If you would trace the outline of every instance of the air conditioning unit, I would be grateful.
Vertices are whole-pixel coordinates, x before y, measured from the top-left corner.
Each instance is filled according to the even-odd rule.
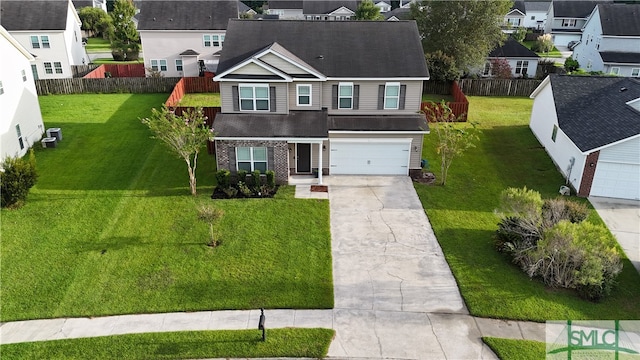
[[[41,140],[42,147],[45,148],[53,148],[57,147],[57,139],[54,137],[46,137]]]
[[[571,194],[570,188],[566,186],[561,186],[559,192],[561,195],[568,196]]]
[[[47,137],[51,138],[52,137],[57,139],[57,141],[61,141],[62,139],[62,133],[60,128],[50,128],[46,130]]]

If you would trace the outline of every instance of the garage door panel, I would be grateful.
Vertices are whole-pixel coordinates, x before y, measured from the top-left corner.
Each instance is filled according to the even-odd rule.
[[[593,196],[597,196],[619,198],[640,200],[640,164],[628,164],[599,161],[596,170],[590,193]]]
[[[372,141],[370,142],[341,142],[331,142],[331,165],[330,170],[331,174],[368,175],[407,175],[408,171],[410,142],[399,143],[379,142]]]

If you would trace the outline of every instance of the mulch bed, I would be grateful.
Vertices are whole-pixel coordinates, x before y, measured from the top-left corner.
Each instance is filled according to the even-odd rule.
[[[412,180],[416,182],[429,185],[434,184],[436,179],[435,175],[431,172],[423,172],[422,171],[421,176],[416,176],[412,177]]]
[[[310,191],[313,192],[328,192],[328,186],[324,185],[311,185],[311,187]]]

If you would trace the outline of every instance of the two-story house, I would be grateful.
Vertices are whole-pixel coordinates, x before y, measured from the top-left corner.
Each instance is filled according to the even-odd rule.
[[[504,21],[503,32],[508,33],[512,33],[516,28],[524,26],[526,12],[525,5],[525,1],[515,1],[512,7],[509,11],[504,17]]]
[[[584,27],[580,42],[574,49],[573,58],[579,62],[580,67],[588,71],[600,71],[609,74],[631,77],[640,77],[640,4],[598,4]]]
[[[277,15],[279,19],[284,20],[299,20],[304,19],[303,10],[303,0],[269,0],[267,8],[263,13],[270,15]]]
[[[25,48],[35,57],[32,68],[35,79],[68,78],[74,76],[70,66],[88,64],[89,59],[82,44],[81,22],[71,0],[36,0],[32,1],[12,0],[3,0],[0,4],[0,24]]]
[[[327,20],[331,21],[336,20],[348,20],[355,19],[355,13],[361,1],[359,0],[303,0],[303,15],[306,20]]]
[[[407,175],[413,171],[420,171],[423,137],[429,130],[424,114],[419,113],[423,83],[429,76],[417,27],[414,21],[285,21],[231,20],[227,30],[226,43],[215,80],[220,82],[221,108],[214,121],[217,169],[259,171],[274,170],[278,183],[287,183],[289,175],[317,173],[321,184],[323,174],[384,174]],[[402,53],[402,66],[398,66],[397,55]]]
[[[0,25],[0,54],[2,54],[2,66],[0,66],[0,160],[10,156],[23,156],[31,146],[39,140],[44,132],[44,126],[41,114],[33,76],[31,72],[31,62],[35,60],[30,53]]]
[[[581,30],[584,26],[590,14],[598,3],[606,3],[612,1],[594,1],[572,0],[555,0],[551,2],[548,14],[547,21],[545,25],[545,33],[551,33],[555,45],[564,47],[568,46],[569,42],[575,41],[579,41],[581,37]]]
[[[525,1],[525,13],[524,22],[523,26],[530,29],[540,30],[544,29],[546,22],[547,17],[549,10],[551,1],[547,0],[539,1],[535,1]]]
[[[191,77],[203,75],[204,71],[215,72],[217,67],[221,49],[225,42],[225,36],[227,24],[230,18],[238,18],[238,0],[229,1],[223,0],[212,1],[208,0],[161,0],[142,2],[139,17],[138,29],[140,36],[144,53],[144,61],[147,71],[158,71],[166,77]]]

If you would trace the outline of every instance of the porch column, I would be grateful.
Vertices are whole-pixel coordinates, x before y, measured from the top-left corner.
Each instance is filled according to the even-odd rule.
[[[321,185],[322,185],[322,176],[323,170],[322,166],[323,154],[323,142],[320,142],[319,144],[318,159],[318,184]]]

